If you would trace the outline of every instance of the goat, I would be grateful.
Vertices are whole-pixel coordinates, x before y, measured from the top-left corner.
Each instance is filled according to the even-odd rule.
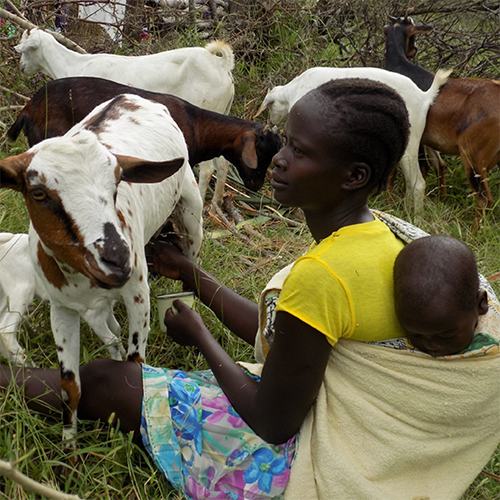
[[[423,70],[407,59],[415,57],[417,50],[415,39],[415,35],[430,32],[433,28],[427,25],[416,26],[410,17],[404,18],[391,18],[393,24],[384,25],[384,33],[386,37],[385,68],[390,71],[405,75],[409,78],[422,90],[426,91],[431,87],[434,77],[433,73]]]
[[[234,54],[230,45],[222,41],[212,41],[204,47],[186,47],[143,56],[125,56],[110,54],[80,54],[68,49],[56,41],[52,35],[40,29],[33,29],[24,31],[20,42],[14,49],[21,54],[20,63],[21,70],[28,75],[39,71],[54,79],[72,76],[91,76],[104,78],[123,84],[155,92],[169,93],[182,98],[193,104],[212,111],[228,114],[234,97],[234,86],[232,74],[234,67]],[[214,199],[215,203],[221,204],[228,168],[227,162],[217,159],[217,181]],[[200,164],[200,178],[204,178],[201,193],[204,200],[207,183],[214,171],[214,162]]]
[[[422,72],[417,67],[407,59],[412,58],[417,54],[417,47],[415,41],[415,34],[426,33],[432,30],[431,26],[426,25],[414,26],[410,31],[395,28],[396,23],[400,23],[404,18],[399,19],[391,17],[394,24],[384,26],[384,33],[386,37],[385,69],[404,75],[411,79],[421,90],[426,91],[431,87],[434,77],[432,73],[426,71]],[[425,145],[421,145],[423,152],[428,161],[420,161],[421,170],[425,179],[429,169],[429,160],[438,174],[439,182],[439,191],[442,196],[446,196],[445,167],[443,160],[437,151]]]
[[[30,218],[29,243],[32,262],[49,296],[51,308],[51,323],[61,369],[61,389],[64,402],[64,436],[72,449],[75,445],[77,408],[80,397],[79,362],[79,316],[94,310],[104,330],[106,321],[102,313],[109,310],[113,300],[123,300],[129,320],[128,360],[144,361],[150,321],[150,307],[147,264],[143,246],[169,217],[183,236],[184,252],[193,262],[198,258],[202,239],[202,202],[193,172],[187,161],[187,147],[182,133],[165,106],[134,95],[121,95],[102,104],[63,136],[45,140],[21,154],[0,160],[0,188],[9,188],[23,193]]]
[[[23,365],[27,362],[25,352],[18,342],[16,333],[22,318],[26,313],[34,299],[43,301],[48,299],[43,283],[34,271],[29,251],[28,234],[0,233],[0,354],[15,364]]]
[[[7,137],[11,140],[15,140],[23,129],[30,147],[46,138],[63,135],[76,123],[82,119],[95,107],[103,102],[123,93],[135,94],[147,99],[158,102],[166,106],[183,133],[188,147],[189,163],[193,165],[222,155],[235,166],[245,186],[250,190],[257,191],[262,187],[269,164],[281,145],[280,135],[264,129],[262,124],[225,115],[198,107],[180,98],[168,94],[151,92],[95,77],[70,77],[47,82],[44,86],[40,88],[22,110],[14,123],[7,132]],[[207,188],[208,179],[200,174],[199,187],[203,198]]]
[[[489,170],[500,162],[500,81],[489,79],[454,79],[450,78],[443,87],[429,111],[425,128],[422,135],[421,143],[443,153],[451,155],[460,155],[469,184],[476,198],[476,211],[473,228],[477,229],[480,225],[484,210],[493,206],[494,202],[489,188],[487,175]],[[402,70],[416,83],[424,87],[433,76],[432,73],[410,62],[402,63],[401,58],[415,55],[416,49],[412,40],[416,34],[429,32],[424,27],[415,25],[410,17],[396,19],[384,28],[387,39],[386,64],[397,70]],[[401,49],[397,50],[397,45],[409,51],[403,53]],[[399,64],[391,62],[397,57]]]
[[[440,88],[446,81],[449,71],[442,70],[438,72],[430,89],[426,92],[422,91],[407,77],[378,68],[343,68],[315,67],[307,70],[283,86],[277,86],[268,92],[255,116],[259,115],[262,111],[268,108],[270,112],[270,119],[273,124],[279,124],[285,119],[294,103],[309,91],[330,80],[342,78],[364,78],[376,80],[389,86],[398,92],[405,101],[411,126],[409,142],[400,164],[406,180],[407,193],[412,197],[416,213],[422,211],[425,192],[425,183],[418,165],[418,149],[421,136],[425,126],[426,115]]]
[[[25,351],[20,345],[17,339],[17,333],[21,320],[34,300],[45,302],[49,300],[44,284],[36,272],[30,257],[29,242],[29,234],[0,233],[0,354],[9,359],[14,365],[26,365]],[[113,303],[105,303],[101,313],[96,314],[96,310],[82,311],[82,317],[94,330],[97,335],[104,343],[112,359],[122,360],[125,355],[124,349],[119,339],[120,326],[113,314]],[[101,320],[104,316],[106,327],[101,328]]]

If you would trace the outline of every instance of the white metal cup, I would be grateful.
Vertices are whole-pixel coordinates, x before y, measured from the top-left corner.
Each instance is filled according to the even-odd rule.
[[[160,329],[162,332],[166,332],[166,327],[164,323],[165,314],[168,309],[172,307],[174,312],[177,313],[177,311],[173,305],[173,301],[178,299],[182,300],[185,304],[192,308],[194,304],[195,298],[194,292],[176,292],[174,293],[169,293],[158,295],[156,297],[158,312],[159,319],[160,323]]]

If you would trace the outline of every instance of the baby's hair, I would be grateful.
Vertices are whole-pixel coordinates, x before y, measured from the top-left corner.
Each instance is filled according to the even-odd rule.
[[[477,303],[477,295],[479,288],[479,280],[476,260],[474,254],[467,245],[458,239],[443,235],[433,235],[417,239],[405,246],[396,259],[394,269],[394,289],[396,304],[411,304],[416,312],[425,311],[437,296],[441,294],[447,294],[457,302],[457,307],[465,311],[471,310]]]
[[[377,81],[357,78],[331,80],[308,93],[308,97],[316,98],[320,104],[321,116],[327,127],[332,129],[336,135],[334,145],[341,147],[340,153],[351,162],[362,162],[368,164],[372,170],[369,186],[373,189],[377,188],[377,194],[386,188],[388,177],[400,160],[407,146],[410,128],[407,109],[402,97],[390,87]]]

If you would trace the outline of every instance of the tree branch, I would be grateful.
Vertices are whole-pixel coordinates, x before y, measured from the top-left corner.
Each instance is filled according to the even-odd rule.
[[[31,29],[35,28],[42,29],[37,26],[23,18],[8,11],[0,7],[0,18],[8,20],[16,24],[24,29]],[[55,32],[50,32],[54,37],[58,41],[66,47],[71,50],[84,54],[87,52],[84,49],[75,43],[59,33]]]
[[[10,0],[5,0],[6,3],[14,13],[20,17],[24,18],[23,14],[19,11],[16,5]]]
[[[37,482],[28,477],[15,469],[12,463],[0,460],[0,473],[19,485],[27,491],[34,493],[38,495],[42,495],[53,500],[81,500],[80,497],[63,493]]]
[[[4,85],[0,85],[0,90],[6,93],[9,93],[27,102],[28,100],[29,102],[30,98],[18,93],[11,89],[3,86]]]
[[[436,4],[432,2],[428,5],[423,5],[407,8],[406,13],[408,15],[436,13],[442,14],[445,13],[451,13],[455,14],[459,11],[464,12],[494,11],[500,7],[500,2],[496,0],[478,0],[470,1],[468,0],[464,2],[460,1],[453,2],[448,0],[445,5],[440,3]]]

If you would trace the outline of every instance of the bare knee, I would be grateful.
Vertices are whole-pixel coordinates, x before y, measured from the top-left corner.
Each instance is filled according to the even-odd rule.
[[[82,391],[84,385],[98,390],[107,384],[108,380],[116,370],[120,370],[119,362],[111,359],[103,358],[101,359],[95,359],[80,367],[80,375],[82,387]]]
[[[84,419],[110,421],[115,422],[119,420],[121,429],[125,431],[138,431],[140,426],[142,406],[142,373],[141,366],[137,363],[129,361],[117,361],[109,359],[96,359],[81,367],[80,372],[82,393],[79,408],[79,416]]]

